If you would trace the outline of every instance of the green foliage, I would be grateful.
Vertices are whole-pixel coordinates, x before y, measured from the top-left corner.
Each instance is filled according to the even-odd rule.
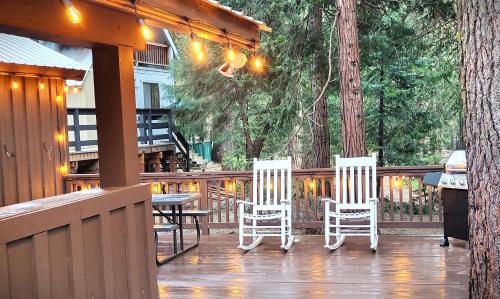
[[[181,57],[172,67],[176,85],[168,90],[177,100],[176,121],[186,135],[223,144],[223,163],[232,170],[248,167],[251,156],[266,158],[291,154],[304,158],[304,167],[311,153],[311,133],[308,107],[313,103],[310,81],[312,55],[318,50],[312,47],[309,35],[310,26],[308,10],[317,0],[303,1],[299,0],[259,1],[228,0],[223,3],[265,22],[273,29],[273,33],[263,34],[260,52],[267,60],[268,68],[264,74],[255,74],[247,67],[237,70],[234,78],[228,79],[218,73],[217,68],[224,63],[225,46],[205,41],[204,45],[210,59],[202,65],[195,63],[190,54],[187,37],[177,36]],[[443,0],[426,3],[415,0],[398,1],[385,0],[381,1],[362,1],[358,8],[358,20],[367,145],[370,152],[379,151],[379,121],[384,121],[384,162],[389,165],[434,164],[440,160],[442,150],[453,148],[452,140],[459,134],[461,108],[459,96],[457,46],[453,0]],[[337,46],[334,38],[332,79],[326,92],[328,108],[332,157],[342,152],[340,103],[336,64]],[[324,12],[324,49],[329,49],[328,37],[335,14],[334,1],[321,1]],[[264,145],[259,153],[253,153],[248,149],[261,137]],[[382,117],[379,112],[381,95],[384,100],[385,111]],[[324,51],[320,53],[326,62],[328,53]],[[249,132],[250,142],[245,136],[245,132]],[[252,53],[243,51],[249,58]],[[288,145],[290,137],[295,137]]]

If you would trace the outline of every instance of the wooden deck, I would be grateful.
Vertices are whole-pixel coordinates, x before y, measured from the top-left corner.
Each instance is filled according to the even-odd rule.
[[[416,297],[435,298],[468,298],[468,247],[464,241],[452,240],[449,248],[442,248],[438,246],[439,237],[419,237],[384,235],[380,237],[379,250],[374,254],[369,250],[368,238],[348,238],[340,249],[332,253],[323,248],[323,236],[302,236],[286,255],[279,250],[279,238],[269,238],[253,251],[245,253],[237,249],[237,235],[216,235],[203,238],[200,247],[158,268],[158,283],[161,298],[218,298],[231,297],[254,298],[384,298]]]

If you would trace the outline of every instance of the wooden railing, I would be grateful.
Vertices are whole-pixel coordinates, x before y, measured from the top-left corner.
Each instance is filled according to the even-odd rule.
[[[139,143],[152,145],[155,141],[172,141],[171,135],[173,130],[172,111],[169,109],[157,109],[140,108],[136,109],[137,117],[137,127],[139,130],[138,139]],[[97,145],[97,139],[95,138],[88,139],[83,138],[81,133],[85,131],[96,131],[97,127],[95,121],[95,117],[96,113],[94,108],[67,108],[67,114],[71,125],[68,126],[68,137],[73,132],[73,140],[69,140],[69,147],[74,149],[76,151],[81,151],[83,146],[93,146]],[[87,120],[83,125],[80,116],[91,116],[93,121]],[[161,130],[161,133],[157,134],[153,130]]]
[[[158,298],[158,293],[151,213],[152,213],[150,187],[145,184],[125,187],[113,188],[108,190],[96,189],[90,191],[67,194],[21,203],[0,208],[0,298]]]
[[[422,184],[423,175],[428,172],[443,171],[443,166],[418,166],[414,167],[382,167],[377,169],[379,199],[379,227],[418,227],[422,228],[437,227],[442,225],[441,199],[434,188]],[[152,183],[152,192],[161,193],[201,192],[202,198],[195,204],[198,208],[214,210],[213,215],[202,221],[203,230],[206,234],[209,228],[237,228],[237,211],[236,200],[249,200],[251,197],[252,171],[237,172],[225,171],[222,172],[164,173],[144,173],[140,175],[141,182]],[[335,169],[306,169],[293,171],[292,191],[293,219],[295,228],[317,229],[322,228],[323,210],[321,198],[333,194],[335,189],[334,181],[335,175]],[[65,177],[67,192],[99,186],[99,175],[69,175]]]
[[[169,62],[168,55],[168,46],[162,44],[150,43],[148,42],[145,49],[142,51],[136,51],[134,58],[135,62],[143,64],[159,66],[168,66]]]

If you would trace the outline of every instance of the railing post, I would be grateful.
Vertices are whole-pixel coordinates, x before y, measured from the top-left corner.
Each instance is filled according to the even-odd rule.
[[[207,181],[206,179],[202,179],[201,181],[200,179],[200,186],[201,200],[200,207],[203,211],[208,209],[208,196]],[[201,217],[201,224],[202,234],[204,235],[208,235],[209,233],[209,217]]]
[[[153,145],[153,132],[152,115],[152,110],[150,107],[148,110],[147,121],[148,119],[148,133],[149,145]]]
[[[146,128],[144,127],[146,124],[144,112],[142,109],[137,109],[136,112],[137,118],[138,116],[137,123],[138,127],[140,127],[139,130],[139,138],[137,138],[142,141],[138,141],[142,144],[146,144],[148,142],[145,140],[141,140],[142,138],[146,136]]]
[[[77,108],[74,109],[73,118],[74,137],[75,151],[81,151],[81,140],[79,122],[79,114],[80,116],[79,109]]]
[[[168,136],[169,142],[173,142],[173,113],[172,109],[169,109],[168,112]]]

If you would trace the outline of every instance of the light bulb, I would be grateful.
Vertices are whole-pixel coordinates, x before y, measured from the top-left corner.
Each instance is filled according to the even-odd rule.
[[[69,87],[68,86],[64,86],[63,90],[65,91],[63,92],[68,92],[69,91]]]
[[[154,36],[153,32],[143,19],[139,19],[138,22],[140,26],[140,30],[142,35],[144,39],[148,41],[152,40]]]
[[[234,60],[236,55],[235,51],[231,48],[228,50],[227,57],[229,61],[230,61]]]
[[[203,52],[198,52],[196,55],[198,61],[201,61],[199,62],[203,61],[204,57],[204,56]]]
[[[19,86],[17,82],[15,81],[13,81],[11,87],[12,85],[12,89],[17,89]]]
[[[192,42],[192,51],[193,49],[194,53],[198,53],[202,51],[202,47],[201,43],[197,39],[193,39]]]
[[[61,102],[62,98],[60,95],[57,95],[56,97],[56,101],[57,103]]]
[[[62,0],[63,3],[66,8],[66,14],[70,22],[74,24],[79,24],[81,23],[83,19],[82,15],[78,9],[74,6],[71,0]]]
[[[74,88],[73,86],[73,93],[78,93],[79,89],[79,88],[75,86]]]
[[[59,168],[59,170],[60,174],[64,175],[67,174],[67,166],[65,165],[61,165]]]
[[[262,57],[259,56],[255,56],[253,60],[253,67],[254,71],[259,72],[261,72],[262,71],[264,67],[265,61]]]
[[[42,90],[44,90],[45,86],[44,83],[40,83],[39,85],[39,89]]]
[[[63,142],[64,140],[64,134],[60,133],[57,135],[57,139],[59,142]]]

